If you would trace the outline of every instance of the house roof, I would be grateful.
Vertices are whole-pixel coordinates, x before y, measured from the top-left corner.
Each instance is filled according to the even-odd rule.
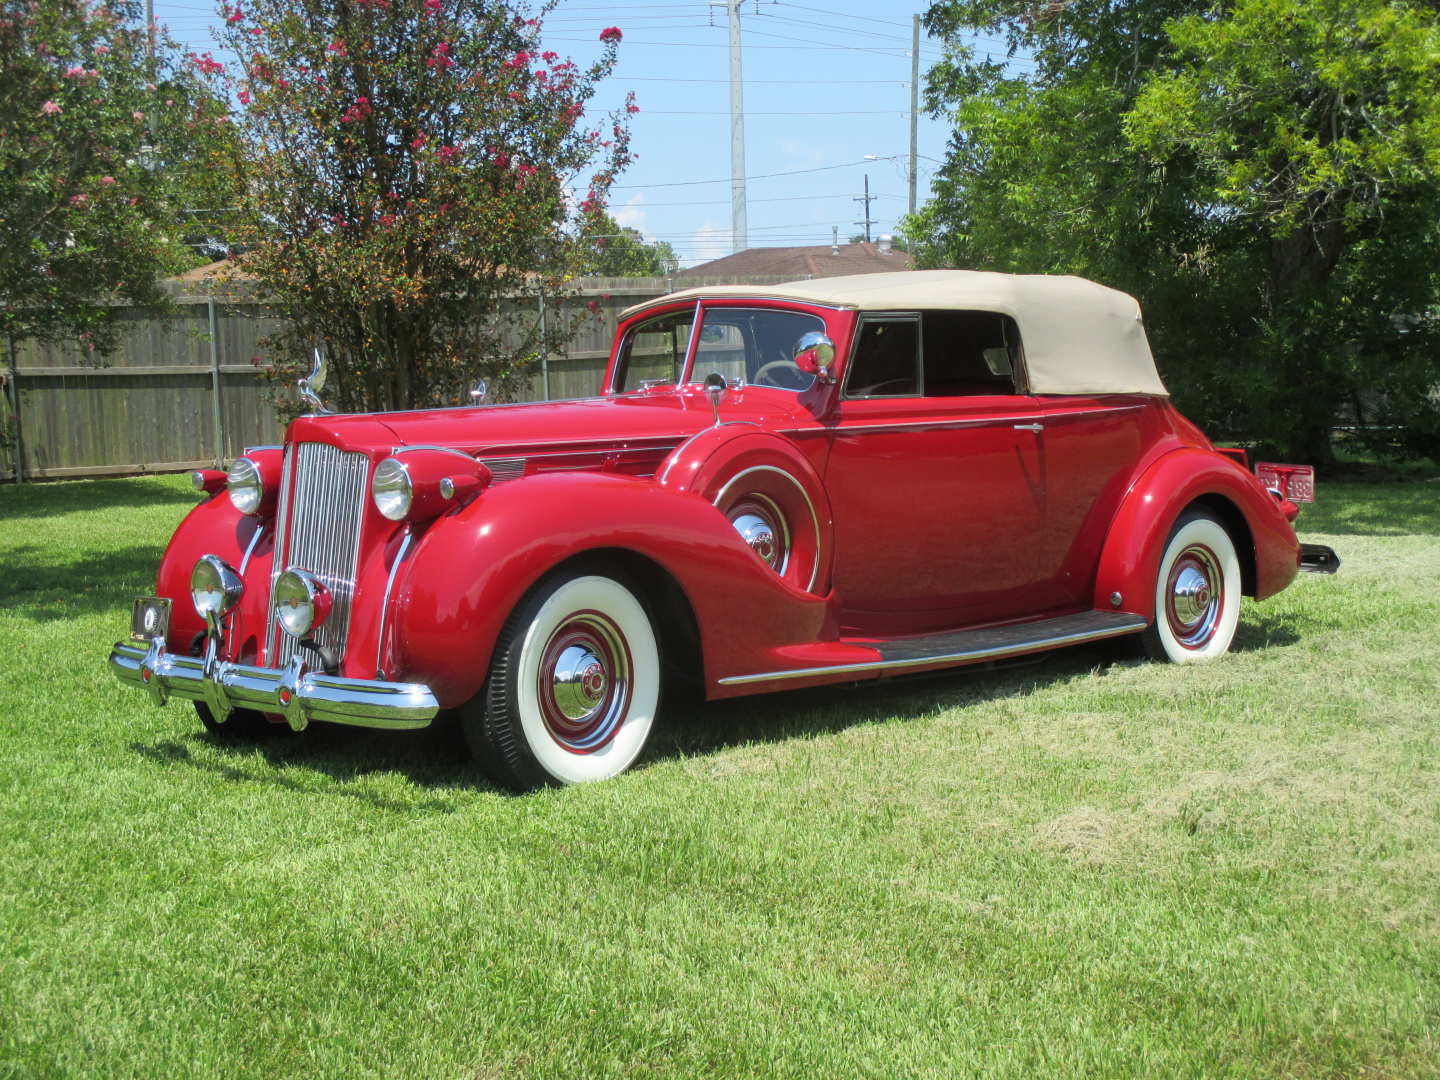
[[[677,282],[694,278],[739,277],[775,275],[797,278],[822,278],[835,276],[910,270],[913,266],[913,257],[907,253],[893,250],[886,255],[873,243],[860,242],[851,244],[810,246],[752,248],[680,271],[674,276]]]
[[[622,320],[650,307],[679,300],[772,298],[868,311],[897,312],[960,310],[995,312],[1011,316],[1018,326],[1031,393],[1045,394],[1098,394],[1117,393],[1168,394],[1157,372],[1144,329],[1138,302],[1127,294],[1075,276],[1023,275],[957,270],[933,270],[860,275],[793,282],[776,285],[727,285],[692,288],[635,306],[621,313]]]

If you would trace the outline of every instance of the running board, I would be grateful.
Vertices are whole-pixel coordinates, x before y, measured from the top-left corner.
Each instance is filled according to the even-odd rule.
[[[1133,614],[1089,611],[1054,618],[989,628],[943,633],[878,642],[868,641],[862,644],[876,655],[874,659],[720,678],[719,685],[735,685],[851,674],[879,673],[939,665],[959,665],[996,660],[1105,639],[1143,630],[1149,622]]]

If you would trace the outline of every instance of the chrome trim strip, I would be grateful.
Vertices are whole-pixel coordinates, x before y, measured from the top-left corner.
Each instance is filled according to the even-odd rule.
[[[686,447],[696,439],[714,429],[716,424],[696,432],[688,437],[672,450],[667,460],[666,467],[656,479],[660,483],[665,483],[670,470],[683,454]],[[725,421],[717,426],[747,425],[760,428],[759,423],[754,421],[735,420],[733,421]]]
[[[419,451],[429,451],[440,452],[461,457],[473,463],[476,459],[473,455],[452,447],[428,444],[414,444],[395,447],[391,451],[391,456],[397,456],[404,453]]]
[[[254,531],[243,555],[238,574],[243,579],[253,552],[265,530],[263,523],[259,523]]]
[[[302,731],[312,720],[383,729],[409,729],[426,727],[439,710],[438,700],[426,685],[353,679],[305,671],[298,658],[280,669],[228,663],[209,658],[181,656],[166,651],[162,638],[145,645],[118,641],[113,647],[108,664],[121,682],[148,690],[162,705],[169,695],[219,704],[224,713],[236,707],[284,715],[293,729]]]
[[[831,675],[877,671],[889,671],[951,663],[975,662],[1110,638],[1144,629],[1149,623],[1138,616],[1128,621],[1098,630],[1084,631],[1048,636],[1015,643],[913,658],[845,664],[725,677],[718,680],[720,685],[745,685],[760,682],[788,680]]]
[[[1024,415],[989,417],[958,420],[899,421],[887,423],[848,426],[843,421],[832,429],[835,435],[842,436],[852,433],[934,429],[953,429],[995,426],[1026,422],[1044,421],[1045,417],[1041,414],[1024,414]],[[878,400],[873,398],[850,400]]]
[[[820,555],[823,545],[818,519],[813,504],[803,486],[795,476],[787,471],[774,466],[760,465],[740,471],[724,485],[712,501],[712,505],[718,506],[730,489],[744,477],[756,472],[772,472],[784,477],[794,484],[804,500],[811,515],[815,536],[815,552],[811,576],[806,588],[807,593],[813,591],[820,566]]]
[[[414,537],[413,529],[407,523],[401,546],[391,567],[381,605],[375,669],[377,679],[384,677],[382,664],[389,613],[389,607],[392,590],[401,564],[405,558]]]

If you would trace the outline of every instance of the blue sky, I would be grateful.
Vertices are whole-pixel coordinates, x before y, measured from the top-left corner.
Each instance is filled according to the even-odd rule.
[[[802,3],[745,0],[743,20],[749,246],[827,244],[836,225],[843,240],[861,231],[863,177],[870,176],[872,235],[893,231],[906,210],[911,19],[925,4],[868,0],[808,0]],[[671,243],[685,266],[731,251],[730,186],[729,50],[725,7],[702,0],[563,0],[545,22],[544,45],[583,63],[596,54],[600,30],[615,24],[624,34],[618,66],[594,103],[603,108],[619,106],[633,89],[641,112],[632,117],[632,149],[639,157],[612,191],[611,210],[619,222]],[[215,8],[204,0],[156,0],[156,15],[177,41],[191,48],[211,50]],[[924,202],[930,178],[944,152],[949,128],[921,114],[919,129],[919,201]],[[941,53],[921,32],[921,77]],[[1004,52],[1001,43],[980,41],[978,46]]]

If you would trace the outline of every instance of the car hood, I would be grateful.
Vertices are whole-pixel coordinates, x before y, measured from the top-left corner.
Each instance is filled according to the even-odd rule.
[[[340,448],[376,454],[403,446],[432,445],[458,449],[481,457],[504,456],[551,448],[584,449],[618,446],[675,444],[714,423],[713,407],[698,387],[659,389],[609,397],[564,401],[363,414],[303,416],[294,420],[286,437],[290,441],[321,441]],[[787,392],[752,387],[728,392],[719,409],[720,420],[784,426],[809,415]]]

